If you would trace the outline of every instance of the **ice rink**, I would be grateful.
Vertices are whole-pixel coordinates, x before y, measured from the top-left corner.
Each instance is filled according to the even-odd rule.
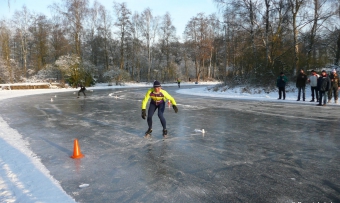
[[[177,100],[179,112],[175,114],[172,108],[166,108],[165,115],[169,136],[164,140],[162,136],[162,128],[156,113],[153,118],[154,125],[151,139],[143,139],[144,133],[147,129],[147,122],[141,118],[141,103],[147,88],[136,88],[88,91],[86,99],[81,95],[79,99],[71,92],[58,93],[30,96],[0,101],[1,107],[0,112],[3,119],[29,142],[31,150],[38,156],[54,178],[58,180],[63,189],[78,202],[223,202],[340,202],[340,114],[338,106],[317,107],[308,103],[289,103],[190,96],[176,93],[177,87],[164,87]],[[71,159],[74,139],[78,139],[84,159]],[[201,133],[196,129],[205,129],[205,134]],[[88,184],[87,188],[79,188],[83,184]]]

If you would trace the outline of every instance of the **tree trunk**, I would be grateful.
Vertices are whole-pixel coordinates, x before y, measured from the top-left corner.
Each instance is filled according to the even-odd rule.
[[[309,70],[310,69],[311,55],[314,48],[315,38],[317,26],[318,19],[318,0],[314,0],[314,14],[313,25],[311,29],[310,35],[310,39],[308,48],[307,53],[307,58],[306,62],[307,70]]]
[[[340,53],[340,30],[338,30],[338,34],[337,45],[337,49],[335,59],[335,63],[334,64],[338,66],[339,65]]]

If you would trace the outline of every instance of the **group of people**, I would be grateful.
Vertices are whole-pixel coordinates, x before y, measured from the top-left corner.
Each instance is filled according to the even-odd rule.
[[[328,103],[331,103],[332,97],[334,98],[334,103],[338,103],[338,91],[340,88],[340,83],[339,76],[334,68],[329,75],[327,73],[324,69],[319,76],[316,71],[312,70],[309,78],[305,73],[303,69],[301,69],[297,77],[296,82],[296,86],[298,90],[298,94],[297,101],[303,100],[304,102],[306,98],[305,95],[306,84],[309,83],[311,88],[311,94],[312,98],[309,102],[318,102],[318,106],[324,106]],[[284,73],[282,71],[277,79],[276,85],[279,89],[279,98],[284,100],[286,96],[285,87],[288,80]],[[327,100],[328,97],[328,102]]]

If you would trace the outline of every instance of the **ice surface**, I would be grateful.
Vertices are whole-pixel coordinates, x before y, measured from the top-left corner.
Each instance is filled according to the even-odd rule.
[[[169,133],[168,139],[163,140],[161,126],[156,112],[153,118],[154,123],[152,139],[143,139],[148,124],[140,116],[141,101],[147,89],[123,89],[119,91],[120,100],[113,99],[109,94],[117,95],[116,90],[98,90],[88,93],[88,97],[79,99],[70,92],[58,94],[53,104],[48,101],[52,94],[33,96],[21,100],[1,102],[2,107],[0,112],[10,126],[18,131],[29,144],[30,148],[37,156],[68,194],[79,202],[288,202],[338,202],[340,198],[339,190],[340,162],[339,116],[335,113],[339,107],[334,105],[320,108],[308,102],[302,103],[242,100],[191,96],[176,93],[177,88],[167,87],[165,89],[175,98],[178,105],[179,111],[176,115],[170,107],[165,109],[165,116]],[[78,138],[84,158],[76,160],[71,159],[74,138]],[[193,129],[206,130],[208,136],[199,136]],[[88,184],[88,187],[80,188],[81,184]]]

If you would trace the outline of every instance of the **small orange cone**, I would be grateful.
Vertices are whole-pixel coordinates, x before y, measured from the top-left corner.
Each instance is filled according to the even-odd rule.
[[[169,99],[168,101],[168,107],[170,108],[171,105],[169,104],[171,104]]]
[[[76,159],[83,158],[84,156],[81,152],[79,144],[78,146],[78,141],[76,138],[74,141],[74,149],[73,156],[71,156],[71,158]]]

